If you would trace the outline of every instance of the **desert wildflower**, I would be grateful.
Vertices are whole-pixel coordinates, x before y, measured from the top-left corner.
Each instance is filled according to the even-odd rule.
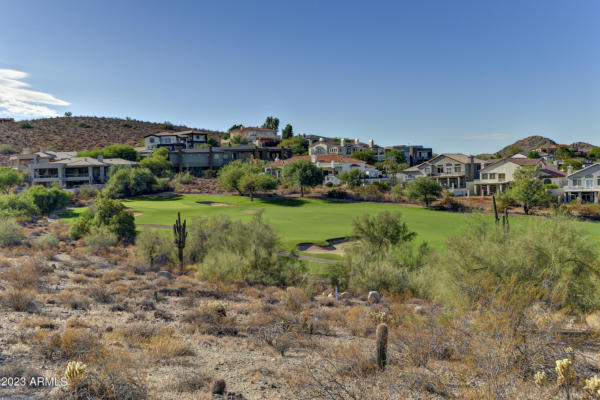
[[[594,376],[590,378],[585,380],[586,385],[585,385],[584,389],[592,393],[593,394],[599,394],[600,396],[600,378],[596,375],[594,375]]]
[[[566,359],[556,361],[557,383],[560,385],[571,385],[575,380],[576,374],[571,364],[571,360],[567,359]]]
[[[546,382],[546,375],[544,371],[539,371],[534,374],[534,380],[536,385],[541,387],[542,385],[543,387]]]

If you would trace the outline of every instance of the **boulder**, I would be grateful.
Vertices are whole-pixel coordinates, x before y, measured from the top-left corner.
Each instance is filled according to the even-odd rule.
[[[168,279],[172,279],[173,277],[171,273],[172,272],[162,270],[157,273],[157,277],[164,277]]]
[[[378,303],[381,301],[381,297],[379,293],[376,291],[370,291],[368,295],[368,301],[371,303]]]

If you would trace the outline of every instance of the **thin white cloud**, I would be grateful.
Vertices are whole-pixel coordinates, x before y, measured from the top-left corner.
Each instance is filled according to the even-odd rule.
[[[47,106],[68,106],[70,103],[56,98],[50,94],[27,89],[30,85],[21,81],[29,75],[25,72],[9,69],[0,69],[0,115],[19,116],[53,117],[58,115],[57,111]]]
[[[502,133],[489,133],[487,134],[478,134],[465,136],[461,136],[461,138],[466,139],[487,140],[503,140],[511,138],[514,135]]]

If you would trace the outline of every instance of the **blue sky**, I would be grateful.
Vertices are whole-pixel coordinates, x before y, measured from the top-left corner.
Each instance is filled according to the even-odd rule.
[[[282,124],[291,123],[295,131],[330,136],[373,138],[380,144],[421,144],[434,147],[435,152],[488,153],[525,136],[538,134],[569,143],[577,140],[600,143],[600,2],[595,0],[553,1],[363,1],[51,1],[3,0],[0,30],[0,114],[13,116],[64,114],[128,117],[159,122],[167,120],[200,128],[225,130],[235,123],[258,125],[270,114],[279,117]]]

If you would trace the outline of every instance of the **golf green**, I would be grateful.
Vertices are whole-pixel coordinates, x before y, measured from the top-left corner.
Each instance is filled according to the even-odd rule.
[[[418,242],[426,241],[434,248],[444,247],[448,238],[460,231],[470,214],[464,214],[430,210],[419,207],[402,206],[388,203],[343,202],[314,199],[286,198],[257,198],[252,201],[247,197],[235,196],[193,195],[177,195],[173,196],[148,196],[122,200],[125,205],[136,213],[136,225],[148,225],[171,226],[176,218],[178,211],[190,223],[198,216],[210,217],[222,214],[245,221],[250,220],[257,211],[262,210],[264,219],[272,226],[281,239],[284,248],[291,250],[299,243],[311,243],[324,244],[327,239],[345,237],[351,233],[353,220],[364,214],[375,214],[384,210],[399,211],[410,229],[416,232]],[[600,223],[583,223],[594,238],[600,240]],[[531,217],[515,217],[510,219],[515,224],[527,223]]]

